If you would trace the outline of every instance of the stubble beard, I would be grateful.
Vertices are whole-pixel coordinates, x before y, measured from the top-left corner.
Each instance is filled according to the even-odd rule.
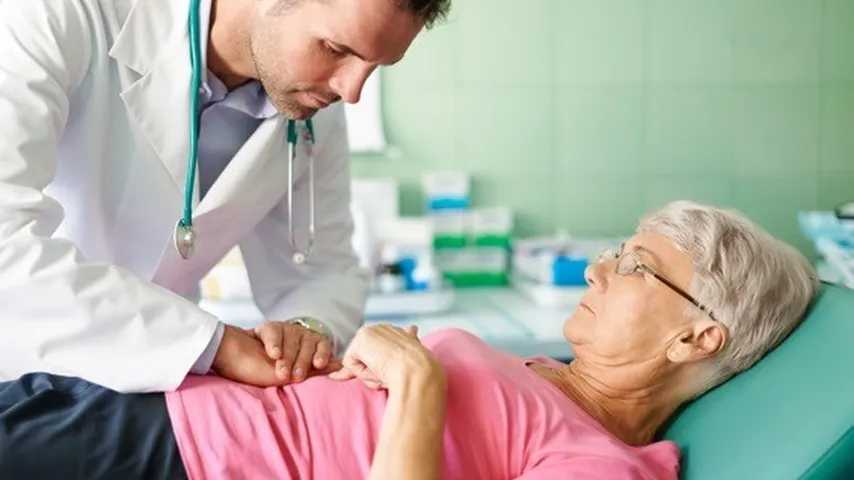
[[[255,69],[258,75],[258,80],[268,96],[271,102],[278,112],[293,120],[303,120],[309,118],[315,114],[317,110],[303,105],[296,100],[293,95],[301,90],[297,88],[293,88],[286,84],[281,88],[277,88],[277,84],[276,77],[266,67],[257,54],[255,36],[250,37],[250,52]],[[283,69],[282,73],[284,77],[288,77],[288,72]]]

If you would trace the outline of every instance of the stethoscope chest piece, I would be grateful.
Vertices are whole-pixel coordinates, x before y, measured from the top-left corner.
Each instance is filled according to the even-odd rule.
[[[191,225],[185,225],[183,219],[178,221],[175,231],[174,238],[175,248],[183,259],[188,259],[192,256],[194,249],[196,237],[195,233]]]
[[[306,261],[306,255],[301,252],[297,252],[293,254],[292,259],[295,264],[300,265],[304,264]]]

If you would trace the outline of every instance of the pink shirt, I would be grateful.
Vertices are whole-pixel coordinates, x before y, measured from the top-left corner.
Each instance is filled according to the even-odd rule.
[[[591,479],[596,478],[677,479],[679,449],[668,440],[641,447],[630,447],[613,436],[560,391],[525,365],[525,360],[492,349],[474,335],[453,328],[423,338],[423,342],[446,368],[448,381],[447,413],[443,453],[443,479]],[[359,381],[337,382],[320,376],[285,388],[258,388],[236,383],[214,376],[189,376],[178,391],[166,394],[168,408],[183,461],[190,479],[355,479],[367,477],[381,425],[387,393],[365,388]]]

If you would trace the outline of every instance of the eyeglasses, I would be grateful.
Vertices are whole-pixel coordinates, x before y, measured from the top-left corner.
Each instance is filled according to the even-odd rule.
[[[644,263],[638,254],[634,251],[624,252],[624,244],[621,244],[619,249],[608,249],[601,253],[597,259],[597,263],[602,263],[612,260],[617,260],[615,273],[622,276],[628,276],[636,273],[643,272],[648,273],[701,310],[710,316],[713,320],[717,321],[710,308],[702,304],[685,291]]]

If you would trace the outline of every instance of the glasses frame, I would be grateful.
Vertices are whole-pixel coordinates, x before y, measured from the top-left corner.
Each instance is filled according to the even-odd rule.
[[[619,250],[611,249],[606,250],[597,258],[597,263],[602,263],[610,259],[616,260],[615,273],[622,276],[627,276],[642,271],[651,275],[673,291],[691,303],[700,310],[705,313],[714,321],[718,321],[711,309],[707,306],[701,303],[695,298],[684,290],[643,262],[639,255],[635,251],[625,252],[624,249],[625,243],[620,245]],[[633,260],[635,266],[629,271],[621,271],[620,267],[624,258],[629,258]]]

